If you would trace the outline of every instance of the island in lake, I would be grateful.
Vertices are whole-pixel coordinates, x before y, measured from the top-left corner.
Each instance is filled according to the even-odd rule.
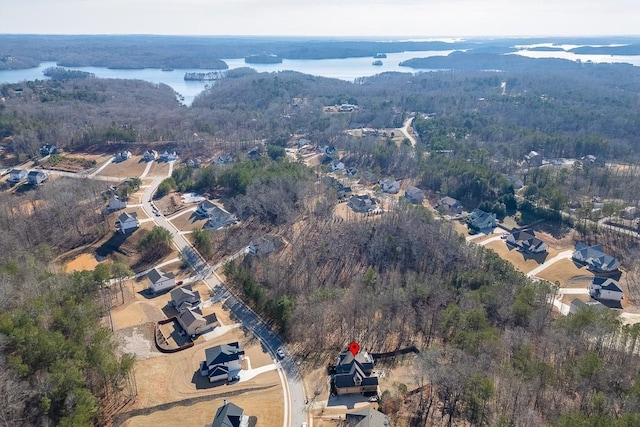
[[[282,58],[278,57],[277,55],[271,54],[256,54],[254,55],[250,55],[244,58],[245,63],[258,64],[278,64],[283,62]]]
[[[184,80],[187,81],[207,81],[218,80],[224,76],[224,71],[212,71],[210,72],[189,72],[185,73]]]
[[[77,70],[73,70],[67,69],[63,67],[50,67],[43,70],[43,74],[48,77],[54,80],[61,80],[80,79],[95,78],[95,74],[93,73]]]
[[[382,66],[383,64],[384,63],[380,60],[377,60],[373,61],[372,65],[377,66]]]
[[[387,57],[386,53],[378,53],[373,57],[376,59],[383,59],[387,58]]]

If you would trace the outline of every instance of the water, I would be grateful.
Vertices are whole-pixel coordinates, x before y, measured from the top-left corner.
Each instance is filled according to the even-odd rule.
[[[438,56],[448,55],[452,50],[445,51],[421,51],[394,53],[389,53],[381,66],[372,66],[373,57],[337,59],[309,60],[284,60],[279,64],[246,64],[243,58],[231,58],[223,59],[231,69],[243,67],[250,67],[260,72],[269,72],[291,70],[313,75],[351,81],[359,77],[365,77],[389,71],[407,72],[411,73],[417,71],[407,67],[400,67],[399,63],[405,60],[417,57]],[[175,69],[171,71],[162,71],[158,69],[137,69],[133,70],[119,69],[110,69],[102,67],[67,67],[71,69],[93,73],[98,78],[138,79],[154,83],[163,83],[168,85],[184,98],[183,102],[187,105],[191,104],[194,98],[208,86],[214,83],[210,81],[184,81],[184,75],[188,72],[207,72],[216,70],[196,69]],[[0,83],[15,83],[39,79],[49,79],[42,73],[46,68],[56,66],[56,62],[43,62],[38,67],[18,70],[0,70]]]
[[[350,81],[360,77],[366,77],[385,72],[399,72],[414,73],[422,70],[399,66],[400,62],[410,59],[434,56],[447,56],[452,50],[443,51],[414,51],[395,53],[388,53],[381,66],[372,66],[373,57],[312,60],[293,60],[285,59],[279,64],[245,64],[244,58],[231,58],[223,59],[231,69],[249,67],[261,72],[270,72],[290,70],[313,75]],[[192,69],[177,69],[170,71],[162,71],[158,69],[138,69],[134,70],[112,69],[101,67],[68,67],[72,69],[93,73],[99,78],[137,79],[155,83],[164,83],[171,87],[182,97],[185,104],[190,105],[195,97],[213,82],[207,81],[184,81],[185,72],[204,72],[216,70]],[[536,58],[562,58],[576,60],[598,62],[626,62],[640,67],[640,56],[583,55],[562,51],[546,52],[530,51],[523,49],[515,53],[525,56]],[[53,62],[42,62],[39,67],[17,70],[0,70],[0,84],[49,78],[43,75],[42,70],[57,65]]]

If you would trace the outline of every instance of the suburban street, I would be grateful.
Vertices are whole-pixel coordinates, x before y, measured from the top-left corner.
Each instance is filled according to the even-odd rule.
[[[193,269],[196,276],[201,275],[205,283],[209,288],[216,299],[221,299],[244,329],[252,332],[261,342],[265,350],[271,355],[273,359],[278,360],[276,349],[286,346],[283,342],[256,313],[233,295],[221,282],[215,273],[214,269],[221,265],[211,266],[207,263],[173,224],[164,217],[155,215],[151,199],[154,193],[164,178],[160,177],[154,179],[151,185],[145,188],[142,198],[142,206],[146,214],[158,225],[170,231],[173,238],[173,243]],[[284,379],[283,383],[285,402],[285,418],[283,426],[300,426],[306,421],[305,400],[305,395],[301,378],[295,362],[291,359],[289,353],[285,350],[287,357],[280,362],[278,372]],[[231,256],[234,257],[240,255],[243,251]]]

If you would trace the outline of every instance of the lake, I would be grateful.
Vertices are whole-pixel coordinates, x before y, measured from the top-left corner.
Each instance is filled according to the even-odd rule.
[[[249,67],[261,72],[271,72],[291,70],[307,74],[350,81],[354,81],[357,77],[366,77],[385,72],[401,72],[412,73],[431,70],[422,70],[399,66],[400,62],[413,58],[448,55],[453,50],[441,51],[414,51],[395,53],[388,53],[386,59],[382,59],[383,65],[377,66],[371,65],[374,59],[370,57],[335,59],[307,60],[293,60],[285,59],[279,64],[245,64],[243,58],[224,58],[230,69]],[[183,102],[190,106],[194,98],[213,82],[199,81],[184,81],[185,72],[205,72],[213,70],[193,69],[177,69],[170,71],[162,71],[158,69],[142,69],[130,70],[99,67],[69,67],[69,68],[93,73],[100,78],[138,79],[154,83],[164,83],[171,87],[184,98]],[[640,56],[582,55],[562,51],[546,52],[530,51],[522,49],[516,53],[532,57],[549,57],[598,62],[626,62],[640,67]],[[0,84],[49,78],[43,75],[42,70],[57,64],[53,62],[42,62],[39,67],[17,70],[0,70]]]

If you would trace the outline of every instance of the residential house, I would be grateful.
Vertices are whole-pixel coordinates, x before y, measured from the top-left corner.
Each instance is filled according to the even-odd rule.
[[[177,316],[177,320],[180,325],[188,336],[193,336],[201,334],[210,330],[219,325],[219,322],[215,313],[205,316],[199,308],[188,307]]]
[[[407,201],[414,204],[421,204],[423,201],[425,197],[425,192],[422,190],[418,188],[413,186],[409,186],[405,191],[405,195],[404,196]]]
[[[249,245],[248,248],[250,254],[259,256],[266,255],[278,249],[283,244],[282,239],[274,236],[263,236],[255,240],[252,240]]]
[[[114,161],[116,162],[120,162],[125,161],[131,158],[132,154],[130,151],[126,150],[123,150],[116,153]]]
[[[199,292],[193,290],[191,285],[184,285],[184,286],[174,289],[170,293],[171,299],[169,302],[170,305],[174,307],[177,311],[181,313],[185,311],[189,308],[197,307],[201,302],[201,298]]]
[[[590,307],[597,309],[606,309],[607,307],[603,304],[598,301],[591,299],[589,301],[585,302],[577,298],[576,298],[571,301],[569,312],[569,314],[576,314],[580,310],[585,308]]]
[[[158,157],[158,153],[154,150],[150,150],[152,149],[145,151],[143,155],[143,160],[146,162],[152,161],[156,159]]]
[[[389,417],[382,413],[368,406],[367,407],[349,412],[346,415],[344,427],[390,427],[391,425]]]
[[[352,195],[349,199],[347,204],[354,212],[363,213],[369,213],[375,211],[377,207],[376,199],[373,198],[366,194],[364,195]]]
[[[589,246],[580,242],[576,246],[576,250],[572,255],[572,259],[577,262],[586,265],[590,270],[607,273],[617,270],[620,264],[618,260],[614,257],[605,253],[600,245]]]
[[[471,213],[467,218],[467,223],[469,228],[479,230],[490,228],[495,228],[497,220],[495,213],[488,213],[483,211],[479,209],[474,209]]]
[[[236,217],[216,204],[208,200],[205,200],[199,204],[195,212],[196,215],[204,218],[208,218],[209,220],[203,228],[213,230],[235,224],[237,221]]]
[[[115,194],[113,194],[109,199],[108,205],[107,206],[107,210],[112,211],[120,210],[126,208],[127,203],[124,199],[119,196]]]
[[[345,170],[345,166],[343,162],[342,162],[337,159],[333,159],[330,164],[332,172],[342,172]]]
[[[244,416],[244,410],[238,406],[232,403],[228,403],[225,399],[223,406],[218,408],[212,422],[211,427],[249,427],[249,416]]]
[[[40,154],[44,157],[49,155],[53,155],[58,153],[58,149],[57,146],[50,144],[46,144],[42,146],[40,150]]]
[[[515,190],[521,189],[524,185],[524,182],[519,177],[512,175],[508,176],[507,177],[507,178],[510,182]]]
[[[361,178],[358,182],[359,184],[364,185],[372,185],[378,182],[379,180],[377,176],[373,173],[368,171],[364,171],[360,173]]]
[[[623,300],[623,292],[619,285],[619,282],[610,278],[598,277],[594,277],[591,284],[590,283],[589,292],[591,297],[598,300],[619,301]]]
[[[10,177],[9,175],[8,181],[13,183],[17,183],[26,179],[28,174],[28,171],[24,169],[14,169],[9,172]]]
[[[230,155],[223,155],[225,156],[220,155],[215,158],[214,161],[215,164],[228,164],[233,163],[234,160],[232,156]]]
[[[126,234],[129,232],[133,231],[139,227],[139,221],[137,218],[137,212],[125,212],[120,215],[116,223],[116,226],[121,233]]]
[[[43,171],[37,170],[39,171],[32,171],[28,172],[27,177],[27,182],[32,185],[38,185],[45,181],[47,177],[47,176]]]
[[[532,150],[527,154],[524,157],[525,161],[527,162],[529,166],[534,167],[543,165],[542,164],[542,156],[537,152]]]
[[[445,213],[452,214],[461,214],[463,210],[463,206],[458,200],[448,196],[445,196],[439,200],[439,205]]]
[[[224,344],[209,348],[205,350],[205,361],[201,362],[200,369],[200,374],[208,379],[211,383],[219,381],[230,381],[236,378],[242,369],[242,362],[245,352],[240,347],[237,341],[232,343]]]
[[[160,160],[166,162],[173,161],[177,160],[178,156],[175,150],[170,152],[165,150],[165,152],[160,156]]]
[[[637,217],[637,208],[634,206],[629,206],[624,209],[622,216],[625,219],[631,220]]]
[[[352,194],[352,188],[349,186],[345,186],[341,183],[338,183],[337,188],[337,196],[339,200],[345,200],[349,198]]]
[[[311,144],[311,140],[305,138],[301,138],[296,141],[296,145],[298,149],[302,148]]]
[[[377,393],[378,389],[378,376],[373,372],[374,366],[374,360],[367,352],[362,351],[354,355],[348,350],[339,354],[336,360],[331,379],[332,389],[337,395],[360,393]]]
[[[341,104],[338,109],[338,112],[353,112],[357,107],[356,105],[350,104]]]
[[[187,160],[186,159],[185,165],[190,168],[200,168],[201,166],[201,162],[199,159],[195,158],[191,158]]]
[[[392,194],[396,194],[399,192],[400,186],[400,182],[398,181],[393,178],[388,178],[381,180],[379,183],[380,187],[383,192]]]
[[[334,159],[338,157],[338,152],[335,146],[333,145],[327,145],[321,148],[321,149],[325,156],[330,159]]]
[[[353,167],[350,167],[346,169],[346,175],[350,177],[354,177],[356,176],[358,172],[357,168]]]
[[[507,243],[516,247],[524,252],[537,254],[546,252],[548,249],[548,245],[538,238],[537,238],[532,230],[517,230],[508,235],[506,241]]]
[[[228,226],[235,224],[238,222],[235,216],[222,208],[216,206],[216,208],[209,211],[208,220],[204,227],[205,229],[210,230],[216,230]]]
[[[146,276],[149,283],[149,287],[148,289],[154,293],[157,293],[165,290],[170,289],[176,286],[175,276],[172,272],[166,273],[158,268],[154,268],[148,272]]]

